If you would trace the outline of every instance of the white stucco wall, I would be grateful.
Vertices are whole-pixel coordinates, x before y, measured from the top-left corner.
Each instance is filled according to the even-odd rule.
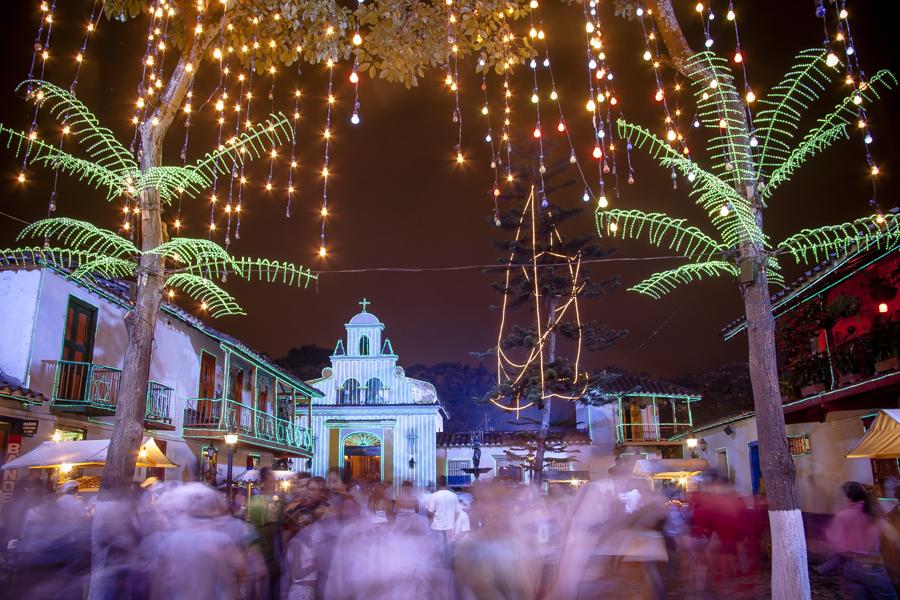
[[[871,411],[844,411],[828,413],[825,422],[803,423],[786,425],[787,435],[809,434],[810,454],[794,457],[798,494],[801,508],[804,512],[819,513],[834,513],[845,503],[839,487],[846,481],[853,480],[870,485],[873,481],[870,461],[866,459],[846,459],[846,455],[856,444],[864,433],[861,417]],[[700,456],[709,460],[711,466],[716,467],[715,450],[722,448],[726,450],[731,478],[740,494],[750,494],[752,490],[749,443],[758,440],[755,417],[729,424],[735,432],[730,436],[724,433],[724,426],[700,432],[696,435],[707,442],[707,451]]]
[[[42,280],[41,270],[20,271],[2,270],[0,274],[0,306],[3,312],[0,330],[0,371],[20,385],[27,384],[29,354],[37,313]]]

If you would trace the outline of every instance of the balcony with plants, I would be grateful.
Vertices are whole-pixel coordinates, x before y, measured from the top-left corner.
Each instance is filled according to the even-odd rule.
[[[800,399],[851,386],[900,370],[900,323],[886,312],[877,314],[872,318],[860,314],[860,300],[854,296],[838,295],[828,301],[814,299],[794,311],[789,318],[779,323],[779,351],[782,363],[781,374],[782,397],[786,401]]]

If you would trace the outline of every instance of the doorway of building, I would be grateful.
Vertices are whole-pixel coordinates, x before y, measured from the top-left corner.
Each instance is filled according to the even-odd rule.
[[[382,447],[381,440],[377,435],[364,432],[349,434],[344,439],[344,467],[352,479],[370,481],[381,481],[381,459]]]

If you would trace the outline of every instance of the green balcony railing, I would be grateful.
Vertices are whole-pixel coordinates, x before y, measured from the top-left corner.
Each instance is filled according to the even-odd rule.
[[[55,362],[51,404],[59,410],[91,412],[95,414],[111,414],[115,412],[118,402],[121,370],[113,367],[82,362],[60,360]],[[158,382],[150,381],[147,386],[145,419],[151,424],[171,426],[171,419],[174,390]]]
[[[183,426],[183,437],[209,437],[207,432],[212,431],[224,433],[235,432],[253,444],[276,449],[287,448],[308,453],[312,451],[312,440],[309,430],[290,421],[240,403],[234,400],[217,398],[186,399]]]
[[[146,400],[146,406],[145,419],[150,422],[167,425],[171,425],[172,420],[171,415],[171,410],[174,394],[173,389],[158,382],[150,380],[148,386]]]
[[[81,406],[103,408],[114,411],[118,400],[119,383],[121,374],[120,369],[91,363],[60,360],[55,362],[54,382],[50,401],[55,405],[76,407]]]

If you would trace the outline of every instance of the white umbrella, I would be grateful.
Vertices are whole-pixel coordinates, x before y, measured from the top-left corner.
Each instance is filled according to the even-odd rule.
[[[6,470],[24,468],[57,468],[64,464],[75,467],[86,466],[101,466],[105,465],[110,439],[101,439],[99,440],[86,440],[51,442],[44,442],[36,448],[3,465],[0,469]],[[162,468],[177,468],[159,448],[152,438],[146,437],[143,441],[138,454],[137,467]]]

